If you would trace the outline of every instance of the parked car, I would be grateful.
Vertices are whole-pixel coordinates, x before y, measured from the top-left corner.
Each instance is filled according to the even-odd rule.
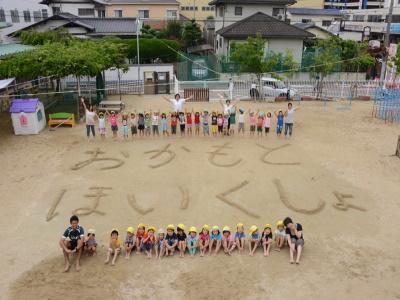
[[[274,78],[266,77],[262,77],[261,80],[261,91],[263,96],[266,97],[273,97],[284,96],[289,98],[290,99],[294,97],[297,92],[295,89],[288,89],[283,82]]]
[[[206,78],[208,75],[207,63],[206,63],[205,59],[195,59],[194,61],[193,59],[192,70],[192,76],[195,77],[199,79]]]

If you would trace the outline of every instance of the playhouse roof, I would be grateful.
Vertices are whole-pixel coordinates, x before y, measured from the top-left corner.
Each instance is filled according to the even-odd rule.
[[[18,113],[22,112],[29,113],[35,112],[38,104],[39,103],[39,99],[35,98],[37,99],[17,99],[13,100],[10,108],[10,112],[13,113]]]

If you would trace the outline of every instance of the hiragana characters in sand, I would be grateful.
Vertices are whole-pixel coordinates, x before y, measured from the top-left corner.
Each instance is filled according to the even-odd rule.
[[[169,148],[171,145],[172,144],[167,144],[166,146],[161,149],[152,150],[144,152],[145,154],[154,153],[156,153],[154,155],[150,157],[150,160],[152,160],[160,156],[165,153],[167,154],[166,159],[163,161],[157,164],[153,164],[148,166],[151,168],[158,168],[165,165],[169,163],[175,158],[176,154],[176,153],[170,150]]]
[[[339,210],[346,211],[350,208],[351,208],[365,212],[366,210],[365,208],[349,203],[348,202],[346,199],[352,199],[355,197],[351,194],[344,194],[337,191],[332,192],[337,199],[339,201],[335,203],[334,202],[333,207]]]
[[[103,157],[105,158],[97,157],[101,154],[106,154],[98,148],[96,148],[92,151],[88,151],[84,152],[92,156],[87,160],[80,162],[76,164],[71,167],[72,170],[78,170],[91,164],[94,162],[99,161],[111,161],[115,163],[111,166],[99,168],[102,170],[105,170],[117,168],[123,165],[124,161],[120,159],[115,158],[111,158]]]
[[[218,155],[219,156],[224,156],[229,155],[226,153],[221,151],[225,149],[230,149],[233,147],[229,146],[229,143],[224,143],[223,145],[217,146],[212,146],[217,149],[216,150],[211,152],[207,152],[210,154],[209,159],[208,159],[210,163],[218,167],[230,167],[234,166],[238,164],[243,160],[240,158],[230,163],[219,163],[215,161]]]
[[[90,187],[90,190],[94,190],[96,192],[92,194],[88,194],[84,195],[85,197],[90,198],[95,198],[92,206],[79,208],[74,210],[72,213],[76,215],[88,215],[94,213],[100,214],[101,215],[105,215],[105,213],[98,210],[97,209],[98,206],[101,198],[107,196],[108,194],[103,193],[103,190],[110,190],[113,188],[109,187]]]
[[[261,156],[260,160],[265,163],[267,164],[274,165],[300,165],[300,162],[272,162],[266,159],[266,156],[273,152],[288,146],[291,144],[285,144],[277,147],[271,148],[265,146],[260,144],[258,144],[256,145],[266,150],[266,152]]]

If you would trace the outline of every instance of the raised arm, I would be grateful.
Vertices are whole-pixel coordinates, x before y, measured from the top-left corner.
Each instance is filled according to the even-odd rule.
[[[83,106],[86,111],[88,110],[84,101],[84,99],[82,96],[80,99]]]
[[[169,102],[170,104],[171,100],[165,96],[163,96],[163,99],[168,102]]]

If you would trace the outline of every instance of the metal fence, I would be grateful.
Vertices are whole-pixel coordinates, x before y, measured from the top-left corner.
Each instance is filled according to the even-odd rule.
[[[365,100],[374,98],[377,90],[383,87],[385,83],[378,81],[326,81],[310,80],[306,81],[286,80],[277,82],[273,80],[269,81],[264,78],[260,83],[255,80],[241,80],[234,77],[232,81],[183,81],[175,80],[175,91],[181,93],[186,89],[203,88],[209,89],[210,101],[220,100],[220,95],[229,98],[245,100],[251,98],[250,89],[255,86],[257,91],[258,99],[262,100],[273,101],[279,96],[286,96],[288,90],[290,90],[289,94],[297,98],[326,99],[355,99],[360,98]]]
[[[376,118],[384,120],[386,124],[386,122],[391,123],[395,122],[400,123],[400,89],[376,89],[375,94],[374,104],[372,110],[372,116]]]

